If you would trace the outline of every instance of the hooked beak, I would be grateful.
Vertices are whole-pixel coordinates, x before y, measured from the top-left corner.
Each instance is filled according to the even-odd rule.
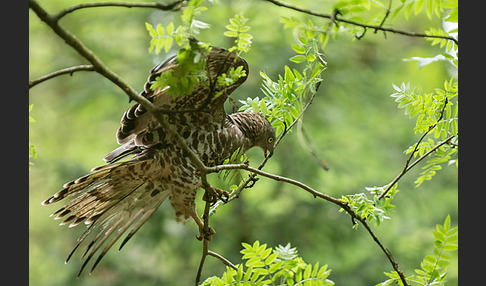
[[[267,158],[268,158],[272,157],[273,153],[273,150],[272,150],[268,153],[267,151],[269,150],[265,149],[262,148],[263,152],[264,152],[264,156]]]

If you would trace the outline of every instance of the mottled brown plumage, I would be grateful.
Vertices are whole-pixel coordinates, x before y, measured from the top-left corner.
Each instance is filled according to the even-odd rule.
[[[79,239],[67,261],[83,242],[88,244],[83,255],[84,260],[79,275],[95,253],[101,250],[90,271],[92,271],[104,255],[124,233],[129,232],[120,245],[120,249],[150,217],[166,198],[168,197],[178,220],[185,220],[192,217],[202,231],[203,223],[196,213],[195,202],[196,193],[201,186],[199,172],[182,148],[176,144],[156,119],[139,104],[135,104],[126,111],[121,120],[121,126],[117,133],[117,142],[123,145],[111,152],[104,158],[106,165],[92,169],[91,173],[65,184],[62,190],[45,200],[42,204],[50,204],[68,197],[73,199],[54,213],[55,219],[62,219],[61,225],[68,224],[71,228],[83,222],[89,226]],[[223,73],[228,73],[230,68],[242,66],[248,75],[248,66],[245,61],[224,49],[213,47],[206,57],[206,70],[208,82],[202,82],[188,94],[173,96],[170,87],[164,86],[151,91],[150,87],[157,77],[165,72],[175,68],[178,64],[175,56],[170,58],[152,70],[141,95],[147,98],[158,107],[171,112],[164,113],[163,117],[207,166],[215,166],[231,156],[239,147],[243,152],[255,146],[260,147],[266,155],[273,152],[275,133],[267,119],[259,113],[236,113],[229,115],[225,113],[223,105],[230,93],[246,80],[246,75],[232,85],[215,90],[214,83],[217,77]]]

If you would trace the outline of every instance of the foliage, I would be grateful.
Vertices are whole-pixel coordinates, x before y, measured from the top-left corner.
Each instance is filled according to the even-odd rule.
[[[434,92],[422,93],[416,88],[410,88],[410,84],[402,83],[400,87],[392,85],[396,92],[391,95],[398,104],[398,108],[403,108],[410,118],[417,117],[414,132],[422,135],[421,140],[408,148],[405,152],[415,157],[427,154],[428,159],[420,175],[415,182],[417,187],[426,181],[431,180],[438,170],[442,169],[441,163],[458,164],[457,156],[458,136],[458,84],[457,79],[452,78],[444,81],[443,88],[435,88]],[[457,23],[457,1],[431,1],[414,1],[408,7],[415,5],[415,13],[419,12],[423,6],[427,2],[427,17],[432,18],[432,12],[449,23]],[[445,50],[432,58],[418,58],[419,68],[438,60],[448,60],[457,70],[458,62],[458,45],[451,40],[438,38],[428,38],[432,45],[438,45]],[[447,32],[440,28],[433,27],[426,31],[427,35],[457,37],[457,25]],[[434,139],[430,138],[423,140],[429,134],[434,134]],[[446,14],[443,8],[449,9]],[[436,142],[437,138],[443,142]],[[435,153],[429,153],[432,149]]]
[[[431,138],[424,142],[418,142],[410,147],[405,151],[407,154],[412,153],[414,157],[418,156],[422,156],[431,150],[435,150],[434,156],[427,160],[422,172],[415,182],[418,188],[424,181],[431,180],[438,170],[442,169],[440,164],[448,162],[450,164],[458,163],[457,157],[458,131],[458,104],[455,98],[458,94],[458,83],[452,79],[444,82],[444,89],[436,89],[434,93],[426,93],[422,94],[414,89],[410,90],[409,84],[402,83],[401,87],[392,85],[397,92],[391,95],[398,104],[398,108],[404,108],[406,113],[412,118],[417,116],[414,132],[424,135],[433,134],[435,139],[446,140],[451,140],[447,145],[437,147],[440,143]]]
[[[457,29],[440,27],[439,21],[457,22],[457,1],[420,0],[408,1],[336,1],[331,5],[304,0],[296,6],[332,13],[336,20],[307,17],[298,12],[280,13],[284,8],[246,9],[241,3],[220,1],[209,8],[203,6],[204,1],[184,1],[175,17],[161,17],[165,24],[145,24],[150,37],[149,52],[157,55],[177,50],[176,58],[181,68],[156,81],[153,87],[168,86],[180,93],[207,79],[204,73],[204,58],[209,42],[222,46],[229,37],[236,53],[243,53],[255,76],[233,95],[243,111],[261,112],[270,118],[279,135],[285,134],[295,121],[305,116],[310,137],[333,167],[324,175],[310,163],[295,137],[288,136],[268,163],[268,171],[298,179],[346,202],[355,213],[380,228],[379,237],[404,269],[412,262],[422,260],[421,267],[406,278],[411,285],[442,285],[446,279],[455,282],[457,228],[449,227],[456,216],[456,191],[457,173],[446,165],[457,166],[458,134],[458,86],[456,77],[444,79],[447,68],[458,66],[457,44],[450,39],[405,37],[370,28],[365,25],[412,29],[430,36],[457,38]],[[85,173],[114,145],[112,136],[104,136],[105,130],[114,133],[126,102],[100,82],[76,73],[72,81],[51,81],[52,90],[33,89],[31,99],[36,105],[36,128],[31,130],[32,141],[43,151],[32,172],[31,197],[31,280],[39,284],[62,285],[101,284],[124,285],[128,283],[149,285],[191,282],[194,269],[187,266],[197,262],[200,246],[190,234],[191,229],[175,226],[167,204],[159,210],[136,239],[139,243],[117,255],[108,255],[99,272],[84,280],[70,277],[77,265],[68,264],[65,271],[56,271],[72,244],[47,217],[51,210],[38,209],[39,202],[65,182]],[[253,191],[247,191],[237,200],[218,211],[219,215],[211,217],[212,225],[219,231],[211,243],[233,260],[234,246],[244,241],[256,241],[253,245],[243,244],[243,262],[236,269],[228,268],[222,276],[207,278],[204,285],[224,285],[226,281],[268,284],[312,284],[304,279],[329,275],[328,267],[305,263],[290,245],[268,248],[262,241],[275,245],[289,240],[311,261],[325,261],[333,268],[333,280],[338,284],[375,284],[389,265],[384,262],[370,263],[368,258],[378,256],[368,237],[349,231],[349,216],[335,216],[335,211],[279,182],[260,180]],[[152,17],[127,8],[126,17],[116,17],[125,32],[109,42],[101,35],[111,35],[102,16],[89,18],[89,30],[99,28],[99,35],[85,32],[82,25],[71,25],[71,30],[96,48],[95,43],[101,42],[114,47],[95,50],[108,65],[119,65],[120,72],[134,77],[135,82],[144,82],[146,75],[143,70],[153,64],[150,57],[137,55],[134,60],[129,52],[146,50],[146,45],[139,44],[146,36],[140,27]],[[32,24],[33,58],[37,63],[32,70],[38,74],[77,62],[79,58],[60,55],[44,56],[58,47],[45,40],[51,35]],[[397,182],[379,187],[363,187],[396,175],[397,168],[411,165],[398,155],[406,146],[405,155],[423,164],[419,178],[400,178],[400,193]],[[429,225],[445,211],[451,213],[444,224],[435,230],[434,255],[428,255],[423,237]],[[229,86],[245,74],[239,69],[222,73],[217,80],[217,88]],[[386,271],[388,280],[379,285],[401,284],[397,271]],[[397,104],[413,121],[413,126],[398,112],[392,100],[382,96],[391,93]],[[238,187],[224,176],[220,185],[233,190]],[[213,275],[223,267],[208,265],[205,270]],[[413,68],[402,60],[419,62],[419,69]],[[65,8],[66,2],[58,1],[52,7]],[[47,238],[59,240],[50,244],[41,243]],[[239,158],[234,159],[254,161],[254,156]],[[407,189],[415,184],[422,192]],[[121,64],[116,55],[123,55],[125,60]],[[205,42],[194,41],[196,35]],[[126,259],[133,261],[128,269]],[[352,20],[365,26],[353,25]],[[282,27],[291,33],[280,32]],[[312,108],[305,110],[312,100]],[[74,21],[80,20],[73,12]],[[433,183],[421,184],[432,179]]]
[[[292,44],[292,49],[298,54],[291,57],[290,61],[297,63],[303,63],[307,64],[301,72],[286,65],[284,67],[284,73],[283,78],[280,74],[277,81],[273,81],[265,72],[259,72],[263,80],[261,90],[265,96],[261,100],[258,96],[254,98],[247,98],[246,101],[240,100],[241,106],[240,111],[251,112],[259,112],[267,116],[276,130],[277,137],[287,130],[292,124],[294,120],[298,119],[305,110],[306,106],[315,94],[322,80],[321,74],[326,68],[327,63],[322,58],[322,53],[319,48],[317,34],[311,31],[305,31],[299,35],[297,44]]]
[[[458,227],[453,227],[451,228],[450,215],[448,215],[445,220],[443,225],[436,224],[436,231],[432,232],[435,238],[433,255],[427,255],[422,261],[419,269],[415,269],[415,275],[411,275],[407,277],[407,281],[411,283],[411,285],[445,285],[447,274],[447,267],[451,261],[451,252],[458,250]],[[396,272],[385,272],[386,275],[391,278],[377,285],[393,285],[397,282],[403,286]]]
[[[458,148],[458,104],[457,100],[458,90],[458,84],[457,79],[452,78],[444,81],[443,88],[436,88],[434,92],[422,93],[416,88],[411,89],[409,83],[402,83],[400,87],[394,84],[392,85],[396,92],[391,95],[398,104],[398,108],[403,108],[410,118],[416,117],[414,132],[422,135],[420,140],[405,150],[405,154],[411,154],[411,158],[421,157],[418,161],[427,157],[426,163],[419,176],[415,181],[416,187],[429,180],[442,168],[441,163],[458,164],[457,154]],[[398,191],[396,182],[381,187],[365,188],[372,193],[374,198],[370,199],[364,193],[342,196],[342,200],[348,203],[360,216],[373,220],[378,224],[388,218],[389,209],[394,207],[390,202]],[[446,1],[445,5],[440,1],[420,1],[402,1],[402,4],[394,9],[388,8],[395,17],[401,9],[405,7],[405,15],[408,19],[410,11],[414,6],[414,13],[419,14],[426,3],[426,13],[429,19],[434,15],[450,22],[457,22],[457,1]],[[438,45],[446,50],[431,58],[414,57],[410,59],[419,61],[419,68],[440,60],[448,60],[457,68],[458,63],[457,52],[458,46],[452,40],[436,38],[428,38],[432,45]],[[425,34],[436,36],[457,36],[457,28],[451,29],[448,33],[439,28],[430,28]],[[433,134],[434,138],[428,138],[426,142],[422,140],[429,134]],[[444,13],[443,6],[449,8],[448,13]],[[434,140],[440,139],[440,143]],[[383,197],[385,191],[387,195]],[[405,173],[408,166],[407,162]]]
[[[250,48],[251,44],[252,35],[248,33],[251,27],[246,24],[249,19],[244,17],[242,14],[237,14],[228,21],[231,23],[225,26],[227,30],[224,32],[224,36],[232,38],[235,38],[234,46],[229,49],[229,51],[237,51],[238,55],[244,52],[248,52]]]
[[[199,29],[209,28],[208,24],[194,18],[206,10],[206,7],[200,5],[202,0],[191,0],[186,7],[184,7],[180,17],[183,23],[176,28],[174,22],[169,22],[165,29],[160,23],[155,28],[149,23],[145,23],[146,28],[152,38],[150,42],[149,54],[155,49],[155,53],[158,55],[163,48],[166,53],[171,49],[174,40],[181,49],[177,53],[176,58],[177,66],[169,71],[156,78],[155,82],[151,86],[152,91],[159,87],[163,87],[167,86],[171,88],[173,96],[183,95],[189,93],[201,82],[207,81],[207,76],[205,72],[205,56],[209,51],[209,45],[196,40],[192,37],[199,33]]]
[[[149,23],[145,23],[146,28],[152,38],[150,42],[149,53],[155,50],[158,55],[163,48],[166,53],[168,53],[172,46],[174,39],[178,46],[183,47],[186,49],[190,46],[189,41],[189,37],[199,34],[199,30],[209,28],[209,24],[196,19],[203,11],[207,10],[207,7],[201,5],[202,0],[191,0],[183,9],[180,18],[183,23],[175,28],[175,24],[171,20],[165,28],[159,23],[155,28]]]
[[[366,191],[368,191],[374,197],[370,200],[367,195],[364,193],[353,194],[353,195],[342,196],[341,200],[349,205],[360,217],[368,219],[369,222],[374,221],[376,225],[380,225],[380,223],[387,219],[390,219],[390,210],[396,206],[391,204],[393,196],[398,192],[398,188],[397,190],[395,184],[384,199],[380,199],[380,197],[384,191],[384,187],[366,187]],[[354,223],[353,227],[357,227],[359,225]],[[344,209],[343,209],[338,210],[343,213]]]
[[[334,282],[328,279],[331,270],[328,270],[327,265],[319,266],[319,261],[314,265],[306,263],[299,255],[296,248],[291,248],[290,242],[285,246],[280,245],[275,248],[267,248],[267,244],[262,244],[257,240],[251,245],[246,243],[242,243],[244,249],[240,251],[243,255],[242,259],[247,261],[243,264],[236,265],[236,269],[226,266],[226,271],[221,277],[211,277],[205,280],[201,285],[221,286],[226,285],[293,285],[334,285]]]
[[[194,87],[203,82],[211,84],[207,79],[205,58],[210,49],[210,44],[196,40],[194,36],[199,34],[199,29],[206,29],[211,27],[206,23],[195,18],[208,8],[201,5],[202,0],[191,0],[181,14],[182,24],[175,28],[174,22],[169,22],[166,29],[159,23],[156,28],[149,23],[145,23],[147,31],[152,38],[150,42],[149,53],[155,50],[158,55],[163,48],[166,54],[172,47],[174,38],[178,46],[182,47],[177,53],[176,58],[177,66],[171,70],[160,75],[151,86],[152,91],[159,87],[167,86],[171,88],[174,97],[190,93]],[[227,30],[224,34],[225,36],[235,38],[235,45],[227,50],[236,52],[238,56],[242,53],[250,50],[252,35],[248,33],[250,27],[245,25],[248,19],[237,13],[234,17],[229,20],[230,24],[226,25]],[[231,85],[246,74],[241,65],[236,69],[232,68],[227,72],[222,72],[217,79],[213,90],[219,90],[214,95],[215,99],[223,93],[225,88]]]

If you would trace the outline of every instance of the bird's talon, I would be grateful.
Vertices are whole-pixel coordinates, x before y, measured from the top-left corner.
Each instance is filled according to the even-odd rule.
[[[226,203],[228,201],[230,194],[229,196],[229,192],[216,188],[212,187],[213,191],[212,194],[208,192],[205,192],[203,196],[203,200],[210,203],[215,204],[217,201],[219,199]]]
[[[217,198],[219,199],[225,203],[227,203],[230,196],[229,192],[226,191],[218,188],[212,188],[215,190]]]
[[[200,229],[200,234],[196,238],[200,241],[204,239],[204,240],[211,241],[212,237],[212,235],[216,234],[215,230],[211,227],[209,225],[208,229]]]

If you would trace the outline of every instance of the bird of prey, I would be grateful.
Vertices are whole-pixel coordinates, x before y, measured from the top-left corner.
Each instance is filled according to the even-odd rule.
[[[106,253],[123,234],[128,232],[120,246],[120,250],[125,244],[151,216],[164,201],[168,198],[174,210],[176,219],[182,221],[192,218],[198,225],[201,237],[210,238],[211,233],[203,233],[203,221],[196,213],[195,200],[196,194],[201,185],[201,174],[189,156],[152,114],[144,109],[140,104],[135,104],[126,111],[121,120],[121,126],[116,134],[117,142],[122,145],[104,157],[106,164],[92,169],[91,173],[64,184],[63,189],[44,201],[44,206],[68,198],[72,198],[62,208],[52,214],[57,219],[62,219],[61,225],[75,226],[83,222],[87,224],[87,228],[79,238],[74,248],[67,258],[66,263],[80,245],[87,245],[83,255],[85,260],[77,276],[79,276],[91,258],[101,250],[91,269],[91,272]],[[230,94],[246,80],[249,70],[246,61],[234,53],[220,47],[210,47],[208,51],[202,52],[203,70],[198,72],[203,75],[194,88],[185,93],[174,94],[181,91],[160,85],[153,89],[153,83],[161,76],[180,73],[181,64],[176,54],[152,69],[143,90],[140,94],[146,98],[163,111],[163,117],[173,131],[180,135],[184,142],[200,159],[207,167],[219,165],[236,151],[243,152],[255,146],[260,147],[268,157],[272,155],[275,142],[275,133],[269,121],[261,113],[243,112],[226,114],[223,105]],[[228,85],[216,84],[219,77],[239,67],[245,71],[244,75]]]

